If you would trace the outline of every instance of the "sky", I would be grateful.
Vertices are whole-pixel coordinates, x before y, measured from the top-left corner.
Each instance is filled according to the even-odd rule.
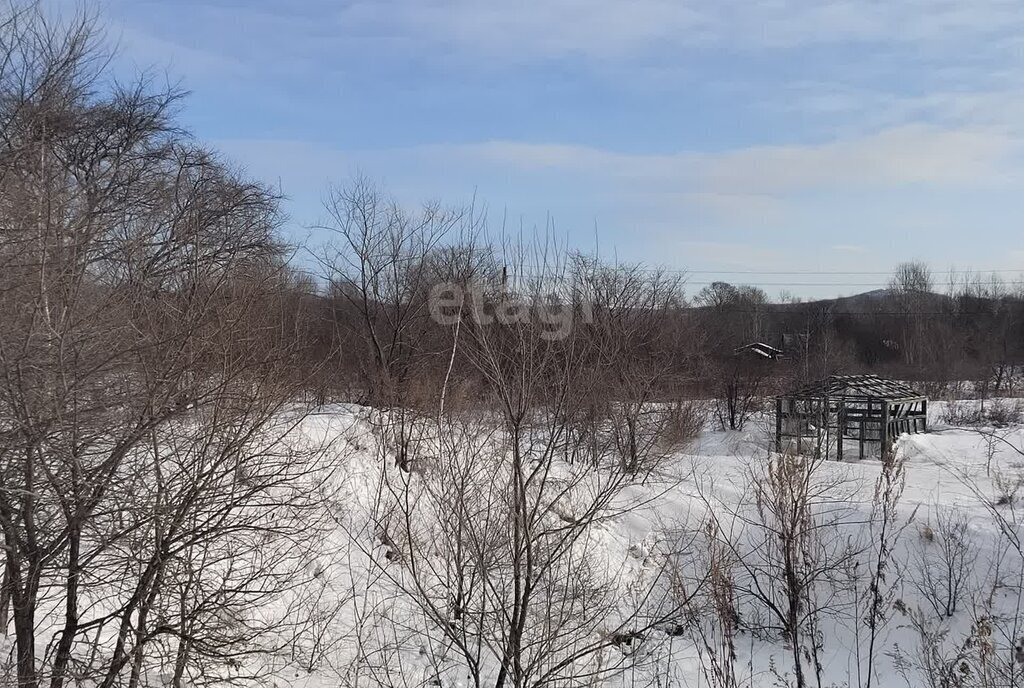
[[[936,270],[1000,270],[1005,279],[1020,279],[1024,266],[1024,9],[1019,0],[268,0],[105,0],[93,7],[117,52],[115,67],[122,75],[143,71],[179,84],[190,92],[180,117],[189,130],[286,196],[287,232],[297,240],[319,241],[326,191],[363,173],[411,207],[428,200],[485,208],[491,231],[551,231],[570,245],[613,259],[687,270],[692,291],[715,279],[761,284],[772,296],[783,290],[802,296],[849,294],[883,286],[888,271],[901,260],[925,260]],[[78,0],[48,0],[59,13],[79,7]]]

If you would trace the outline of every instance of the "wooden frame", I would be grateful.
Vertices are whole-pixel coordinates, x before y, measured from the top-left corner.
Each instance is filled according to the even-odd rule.
[[[873,455],[884,461],[888,459],[893,443],[903,433],[927,433],[927,398],[905,384],[871,375],[834,376],[776,398],[776,451],[780,452],[794,444],[796,453],[803,453],[806,441],[810,439],[812,449],[838,461],[847,458],[844,445],[851,440],[856,443],[858,459]]]

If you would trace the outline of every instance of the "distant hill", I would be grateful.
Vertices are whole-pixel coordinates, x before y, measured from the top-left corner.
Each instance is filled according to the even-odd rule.
[[[780,312],[804,311],[809,308],[825,310],[838,314],[868,313],[883,310],[888,303],[895,303],[900,296],[896,291],[886,288],[881,288],[857,294],[826,299],[819,299],[795,303],[773,304],[771,308]],[[918,304],[929,309],[947,306],[953,299],[949,295],[932,292],[918,294],[919,299]]]

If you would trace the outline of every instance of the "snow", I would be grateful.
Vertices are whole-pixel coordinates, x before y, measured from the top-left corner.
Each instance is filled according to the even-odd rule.
[[[340,468],[337,495],[339,529],[331,542],[325,544],[324,587],[342,608],[329,619],[332,645],[313,670],[291,668],[277,672],[279,685],[315,687],[347,683],[368,685],[369,672],[355,667],[366,660],[367,638],[390,634],[392,653],[380,657],[391,666],[375,669],[377,680],[413,685],[432,680],[451,686],[468,685],[456,659],[439,655],[439,643],[416,617],[415,607],[381,576],[372,573],[382,545],[372,542],[371,522],[383,470],[365,410],[350,406],[330,409],[310,419],[304,432],[332,440]],[[943,647],[958,648],[983,613],[996,617],[1014,612],[1021,592],[1010,585],[992,585],[996,568],[1011,566],[990,506],[997,497],[995,473],[1016,470],[1023,458],[1009,446],[1024,447],[1024,428],[1002,429],[1003,439],[993,450],[991,470],[987,472],[987,441],[977,429],[942,426],[942,402],[931,405],[932,433],[899,438],[897,454],[906,460],[906,487],[898,511],[908,525],[894,555],[901,578],[894,591],[897,609],[889,609],[876,662],[878,687],[917,685],[925,679],[906,666],[921,638],[901,609],[925,609],[925,603],[913,584],[914,567],[932,554],[926,536],[943,510],[954,509],[966,519],[974,558],[970,563],[969,600],[949,619],[934,619],[934,627],[948,632]],[[680,451],[656,474],[626,490],[625,498],[638,506],[592,526],[592,554],[613,579],[625,585],[641,583],[669,529],[698,526],[711,503],[736,507],[749,496],[748,471],[768,458],[767,422],[750,422],[744,432],[705,431]],[[636,668],[610,681],[612,685],[647,685],[659,677],[660,685],[709,686],[696,645],[688,637],[651,636],[638,644]],[[781,639],[739,632],[736,663],[740,685],[767,685],[791,680],[791,652]],[[843,507],[849,511],[844,535],[866,541],[875,481],[882,467],[878,461],[826,463],[819,470],[848,488]],[[856,615],[847,614],[822,620],[824,685],[857,685]],[[1014,637],[994,637],[995,652],[1001,661],[1012,653]],[[994,603],[985,613],[980,600],[990,593]],[[1012,507],[1006,507],[1008,520],[1014,521]]]
[[[315,442],[327,442],[335,458],[326,488],[331,494],[331,516],[337,526],[307,565],[315,572],[315,589],[301,591],[305,615],[314,622],[292,640],[293,650],[271,662],[273,685],[306,688],[346,685],[470,685],[465,671],[400,587],[402,562],[386,562],[387,547],[377,531],[384,473],[398,470],[381,455],[367,409],[349,404],[322,409],[302,423],[301,434]],[[1024,448],[1024,427],[998,428],[1000,441],[989,440],[980,429],[942,425],[943,401],[930,407],[930,434],[900,437],[896,453],[906,461],[906,482],[898,517],[906,526],[894,551],[893,590],[876,654],[875,687],[922,686],[925,679],[914,665],[922,635],[911,622],[913,610],[927,611],[927,603],[913,582],[923,565],[936,557],[936,543],[929,538],[942,514],[954,513],[966,520],[971,554],[965,598],[950,619],[928,618],[931,630],[945,634],[938,647],[953,655],[982,621],[997,627],[991,638],[997,660],[1007,663],[1017,637],[1021,589],[1013,583],[1024,562],[1007,547],[992,507],[1024,459],[1013,447]],[[721,518],[750,507],[750,475],[769,458],[768,419],[756,418],[742,431],[706,431],[676,452],[656,472],[624,490],[615,514],[595,522],[587,536],[587,556],[618,586],[624,601],[651,580],[665,546],[681,533],[699,531],[711,511]],[[708,661],[690,637],[651,633],[629,650],[636,665],[605,685],[712,686],[702,669]],[[837,483],[837,513],[843,513],[834,535],[862,545],[872,543],[872,497],[882,465],[876,460],[822,464],[818,479]],[[835,611],[821,618],[823,685],[864,685],[858,676],[858,656],[863,656],[863,625],[845,590],[835,587]],[[741,629],[736,639],[736,672],[739,685],[788,685],[792,680],[791,650],[781,638]],[[753,618],[760,613],[752,601],[740,599],[737,605],[743,618]],[[1010,504],[997,509],[1015,529],[1016,513]],[[611,633],[612,622],[598,633]]]

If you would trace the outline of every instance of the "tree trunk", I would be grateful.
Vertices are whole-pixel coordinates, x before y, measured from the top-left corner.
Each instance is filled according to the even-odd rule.
[[[3,567],[2,582],[0,585],[0,635],[6,635],[9,621],[9,614],[11,597],[10,588],[10,572],[7,565],[6,556]]]
[[[19,590],[16,583],[12,591],[13,612],[16,640],[18,684],[19,688],[38,688],[38,679],[36,671],[35,646],[35,620],[36,596],[35,592],[37,585],[32,583],[33,572],[30,568],[23,588]],[[16,576],[12,571],[11,580],[16,581]]]
[[[50,684],[50,688],[62,688],[69,661],[74,638],[78,631],[79,617],[77,605],[79,588],[81,535],[79,526],[73,523],[69,533],[69,541],[68,566],[65,595],[65,620],[55,654]]]

